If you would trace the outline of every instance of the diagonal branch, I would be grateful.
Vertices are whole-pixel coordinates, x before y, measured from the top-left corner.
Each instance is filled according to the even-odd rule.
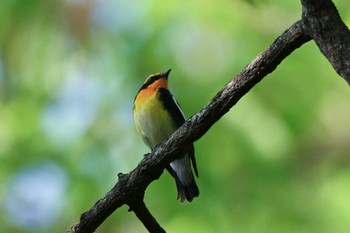
[[[180,127],[168,140],[156,147],[154,151],[147,156],[145,156],[135,169],[127,174],[120,174],[119,179],[114,187],[88,211],[81,215],[80,222],[72,228],[75,233],[83,233],[92,232],[111,214],[122,205],[127,204],[133,211],[133,207],[138,206],[148,185],[160,176],[166,166],[180,155],[181,150],[204,135],[210,128],[214,124],[226,113],[256,84],[272,71],[292,52],[311,39],[303,31],[302,21],[298,21],[276,39],[271,46],[258,56],[247,66],[218,93],[214,97],[202,110],[193,116]]]

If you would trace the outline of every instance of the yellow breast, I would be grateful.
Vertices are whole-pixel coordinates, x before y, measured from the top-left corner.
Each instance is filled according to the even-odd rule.
[[[147,89],[139,91],[140,92],[135,100],[134,111],[134,119],[136,127],[146,144],[153,150],[154,146],[160,143],[166,139],[176,130],[176,126],[172,118],[169,113],[164,107],[162,102],[160,101],[158,92],[151,93]]]

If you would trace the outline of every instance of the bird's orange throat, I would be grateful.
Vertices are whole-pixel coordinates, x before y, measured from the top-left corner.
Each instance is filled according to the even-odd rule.
[[[145,88],[141,90],[137,96],[137,99],[142,100],[156,93],[157,90],[162,88],[167,89],[168,89],[168,83],[167,79],[163,78],[157,80]]]
[[[151,89],[155,91],[156,90],[162,88],[168,89],[168,80],[164,78],[161,78],[157,80],[156,81],[149,85],[147,89]]]

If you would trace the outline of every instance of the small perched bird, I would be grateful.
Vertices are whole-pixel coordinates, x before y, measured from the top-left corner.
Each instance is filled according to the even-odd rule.
[[[185,117],[178,103],[168,89],[168,77],[171,70],[171,69],[163,73],[157,73],[149,76],[145,81],[135,97],[133,111],[134,121],[137,129],[146,145],[152,150],[154,149],[156,145],[162,142],[166,139],[178,128],[186,121]],[[182,157],[170,163],[166,168],[175,179],[178,192],[178,198],[182,202],[187,199],[190,202],[199,195],[199,190],[195,182],[191,167],[191,162],[192,164],[196,175],[198,178],[198,173],[195,160],[193,143],[184,151],[186,151]]]

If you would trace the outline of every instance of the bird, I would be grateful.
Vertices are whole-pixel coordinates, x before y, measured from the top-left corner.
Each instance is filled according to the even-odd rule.
[[[152,150],[159,144],[169,137],[172,133],[184,123],[186,119],[182,110],[178,103],[168,88],[168,78],[171,68],[167,71],[162,73],[156,73],[148,76],[137,93],[134,100],[133,115],[136,128],[140,134],[145,144]],[[177,199],[180,199],[181,203],[185,201],[191,202],[194,198],[199,196],[199,190],[193,174],[192,167],[197,177],[198,177],[198,172],[194,152],[194,147],[192,143],[184,151],[180,158],[173,161],[166,167],[167,171],[172,175],[175,180],[178,193]]]

